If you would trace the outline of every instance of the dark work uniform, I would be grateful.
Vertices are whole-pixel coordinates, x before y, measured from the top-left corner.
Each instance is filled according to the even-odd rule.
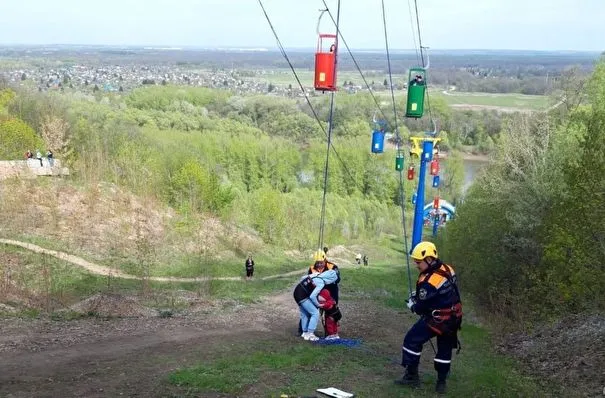
[[[446,377],[450,369],[452,354],[452,350],[456,348],[458,343],[457,335],[462,319],[462,308],[455,273],[452,267],[443,263],[437,259],[433,265],[419,276],[416,286],[416,303],[411,309],[421,317],[407,333],[404,339],[402,350],[402,365],[409,368],[417,369],[424,344],[433,337],[437,336],[437,351],[434,361],[434,366],[441,379]]]

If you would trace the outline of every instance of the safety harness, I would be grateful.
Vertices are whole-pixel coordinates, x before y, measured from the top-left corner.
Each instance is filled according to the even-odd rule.
[[[425,317],[426,322],[428,327],[438,335],[441,336],[448,335],[452,336],[456,339],[457,349],[457,354],[459,353],[462,347],[456,333],[461,329],[462,317],[463,315],[461,299],[458,287],[454,280],[453,276],[450,271],[448,266],[444,266],[433,271],[426,277],[429,278],[432,273],[436,274],[446,278],[454,290],[457,298],[456,303],[449,307],[433,310],[430,315]]]
[[[300,282],[296,287],[293,294],[295,300],[297,304],[299,304],[306,299],[308,299],[315,288],[315,284],[313,282],[314,277],[309,276]]]

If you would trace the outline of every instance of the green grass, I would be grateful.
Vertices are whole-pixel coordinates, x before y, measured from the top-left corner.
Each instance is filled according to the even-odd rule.
[[[375,376],[382,364],[382,360],[366,350],[353,350],[340,346],[329,346],[323,347],[304,344],[291,345],[283,341],[277,341],[269,345],[257,344],[250,349],[245,347],[238,347],[238,350],[248,351],[236,360],[221,359],[214,362],[176,371],[169,376],[169,383],[188,388],[190,392],[214,391],[235,394],[245,393],[250,387],[258,388],[259,383],[264,391],[260,391],[260,396],[278,396],[282,394],[295,395],[303,392],[312,393],[313,379],[319,380],[323,377],[329,375],[330,383],[337,383],[343,380],[352,380],[370,372]],[[342,358],[352,353],[352,359],[345,362],[340,360],[337,366],[327,366],[335,357]]]
[[[231,347],[232,352],[239,352],[236,359],[228,355],[209,363],[203,363],[196,366],[177,370],[169,375],[168,381],[193,396],[213,392],[242,396],[257,396],[278,397],[282,394],[293,396],[312,395],[316,388],[332,386],[355,393],[355,397],[385,397],[408,396],[424,397],[433,396],[435,377],[432,367],[422,369],[422,389],[408,390],[392,383],[402,372],[398,365],[399,347],[389,347],[379,342],[362,343],[361,347],[349,348],[342,346],[323,346],[301,342],[297,339],[254,343],[250,345]],[[472,397],[496,397],[544,396],[545,392],[535,381],[519,374],[513,362],[492,352],[489,342],[489,337],[485,331],[475,326],[466,326],[462,336],[464,348],[460,355],[454,357],[452,374],[449,380],[449,396]],[[431,350],[427,347],[426,354]]]
[[[550,105],[551,99],[549,96],[514,94],[468,93],[470,92],[450,92],[448,96],[437,90],[431,91],[430,95],[444,100],[451,105],[477,105],[536,110],[544,110]]]
[[[434,88],[430,92],[431,96],[441,98],[451,105],[471,105],[538,110],[543,110],[552,105],[550,96],[526,95],[514,93],[506,94],[498,94],[474,92],[451,92],[447,95],[443,94],[442,89]],[[294,88],[299,86],[291,71],[279,69],[263,75],[259,74],[252,78],[246,78],[254,81],[271,83],[280,86],[286,86],[291,83]],[[339,85],[346,81],[351,81],[355,84],[365,88],[365,84],[358,71],[340,71],[338,77]],[[312,86],[314,77],[314,70],[296,70],[299,77],[304,86]],[[381,74],[374,75],[364,72],[368,84],[374,83],[380,86],[388,76]],[[394,83],[407,81],[407,75],[393,75]],[[389,99],[391,95],[390,91],[375,91],[377,96]],[[394,93],[398,97],[406,94],[406,90],[399,90]]]
[[[401,375],[402,370],[399,365],[400,347],[381,341],[373,341],[369,335],[362,343],[361,348],[348,348],[341,346],[322,346],[304,343],[293,337],[274,338],[268,342],[250,340],[250,344],[230,346],[228,351],[212,361],[177,370],[169,375],[169,383],[180,387],[186,395],[197,396],[206,394],[221,393],[233,396],[255,396],[278,397],[282,394],[293,396],[313,395],[316,388],[332,386],[355,393],[357,397],[390,397],[403,396],[426,397],[433,396],[435,376],[430,359],[433,355],[430,346],[426,345],[422,373],[422,389],[411,391],[392,384],[393,380]],[[494,352],[488,332],[481,327],[465,323],[460,334],[463,349],[460,355],[455,356],[449,386],[449,396],[490,397],[543,396],[547,394],[536,381],[519,373],[515,362]],[[403,266],[384,261],[367,267],[342,268],[341,301],[370,300],[377,308],[383,306],[404,308],[404,299],[407,295],[407,269]],[[291,287],[293,280],[287,281],[256,281],[240,284],[213,282],[212,296],[234,298],[241,301]],[[400,319],[408,318],[413,321],[414,317],[406,314]],[[393,250],[384,249],[392,255],[396,249],[393,244]],[[412,277],[416,278],[416,271],[412,271]]]

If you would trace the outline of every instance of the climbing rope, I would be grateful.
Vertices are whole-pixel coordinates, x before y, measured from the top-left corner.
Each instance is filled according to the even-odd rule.
[[[325,216],[326,202],[328,183],[329,159],[333,126],[334,101],[335,93],[336,92],[332,91],[330,101],[330,107],[328,127],[326,156],[324,167],[324,180],[322,204],[321,211],[318,243],[317,247],[320,248],[324,247]],[[336,76],[338,49],[339,26],[340,10],[340,0],[338,0],[337,7],[336,29],[335,46],[336,49],[335,54],[334,71],[333,76]],[[325,10],[329,12],[327,5]]]

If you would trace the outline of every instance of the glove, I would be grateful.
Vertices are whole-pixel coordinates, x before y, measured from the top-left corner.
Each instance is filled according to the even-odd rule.
[[[406,300],[406,304],[409,309],[413,312],[414,312],[413,308],[416,303],[415,299],[411,297],[409,298],[411,299]]]
[[[409,299],[414,300],[415,302],[416,296],[416,290],[414,290],[410,292]]]

